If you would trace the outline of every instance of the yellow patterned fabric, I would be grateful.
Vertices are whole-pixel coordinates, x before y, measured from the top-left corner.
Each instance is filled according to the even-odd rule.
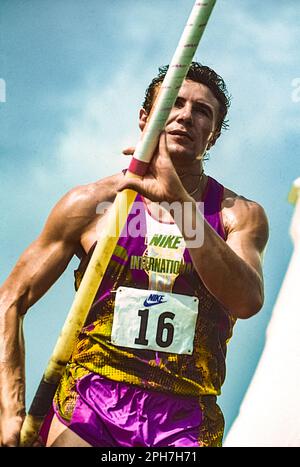
[[[201,436],[202,446],[221,446],[224,423],[223,416],[216,402],[216,396],[220,394],[225,377],[225,360],[227,343],[231,336],[235,320],[204,286],[194,268],[187,249],[183,248],[179,236],[174,229],[163,225],[150,225],[145,213],[144,224],[144,234],[135,239],[125,235],[120,238],[91,309],[86,323],[79,336],[70,362],[55,397],[55,401],[62,417],[69,421],[76,401],[76,381],[89,372],[93,372],[112,380],[126,383],[149,389],[190,397],[198,397],[206,418]],[[119,347],[112,344],[111,337],[116,289],[121,286],[152,290],[154,284],[162,290],[198,297],[199,307],[192,355],[175,354]],[[78,288],[92,252],[85,258],[75,275]],[[153,236],[149,237],[149,231],[153,232]]]
[[[199,285],[198,290],[194,290],[194,295],[200,297],[199,316],[197,321],[194,345],[194,351],[192,355],[179,355],[160,352],[158,358],[154,351],[134,350],[114,346],[110,340],[113,319],[114,299],[114,293],[101,304],[101,309],[94,322],[85,327],[80,335],[72,357],[72,362],[76,363],[90,371],[100,374],[113,380],[120,381],[145,387],[187,396],[210,395],[219,395],[221,387],[225,377],[225,364],[226,344],[231,334],[234,320],[224,312],[204,287]]]

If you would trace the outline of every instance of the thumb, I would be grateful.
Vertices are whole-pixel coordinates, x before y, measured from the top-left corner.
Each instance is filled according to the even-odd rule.
[[[144,185],[144,181],[140,179],[131,178],[127,178],[121,182],[117,188],[117,192],[121,192],[126,189],[131,189],[145,196],[146,192],[146,188]]]
[[[140,189],[143,189],[143,181],[137,178],[128,178],[124,180],[118,185],[117,190],[119,192],[124,190],[129,189],[137,191]]]
[[[124,149],[123,149],[122,153],[125,155],[133,155],[135,151],[135,147],[129,147]]]

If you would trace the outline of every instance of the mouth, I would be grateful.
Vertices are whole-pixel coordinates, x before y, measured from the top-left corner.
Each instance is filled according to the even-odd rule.
[[[191,141],[193,141],[193,139],[189,133],[185,131],[181,130],[173,130],[168,133],[174,136],[183,137],[189,139]]]

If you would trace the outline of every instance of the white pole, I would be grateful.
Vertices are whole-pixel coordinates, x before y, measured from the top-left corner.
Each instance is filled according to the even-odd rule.
[[[294,243],[294,250],[267,329],[266,342],[259,364],[240,408],[240,412],[225,440],[224,447],[300,447],[300,177],[294,183],[289,196],[289,201],[296,205],[291,225],[290,233]]]

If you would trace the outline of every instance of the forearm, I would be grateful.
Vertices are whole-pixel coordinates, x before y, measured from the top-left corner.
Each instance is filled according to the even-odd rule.
[[[1,415],[5,414],[9,416],[16,416],[23,417],[25,409],[25,357],[24,342],[22,324],[23,319],[22,316],[23,312],[21,303],[12,299],[9,293],[0,290],[0,337],[1,341],[0,350],[0,405]]]
[[[184,221],[181,229],[183,235],[187,242],[189,252],[196,270],[199,276],[208,290],[229,310],[232,315],[238,318],[248,318],[257,312],[261,308],[263,300],[263,288],[261,278],[255,269],[236,254],[215,231],[200,213],[194,200],[189,197],[185,199],[185,206],[191,206],[187,209],[184,209]],[[198,237],[196,243],[190,236],[191,227],[188,232],[187,226],[192,227],[199,232],[202,230],[202,245]]]

